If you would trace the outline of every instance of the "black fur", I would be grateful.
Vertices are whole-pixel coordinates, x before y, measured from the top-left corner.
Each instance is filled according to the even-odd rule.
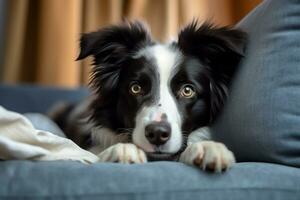
[[[91,105],[91,113],[92,111],[91,119],[98,125],[110,128],[118,132],[118,129],[127,128],[128,125],[133,125],[132,120],[128,120],[128,117],[124,118],[123,115],[126,111],[127,106],[120,105],[120,101],[121,101],[119,92],[121,71],[128,69],[130,58],[137,50],[147,45],[152,45],[153,43],[152,39],[144,25],[139,22],[128,23],[118,26],[111,26],[98,31],[82,35],[80,42],[81,51],[77,61],[88,56],[93,56],[94,60],[91,80],[90,83],[94,91],[96,97],[94,101]]]
[[[132,56],[143,47],[150,46],[155,44],[148,32],[140,22],[128,23],[119,26],[111,26],[92,33],[83,34],[80,43],[81,50],[78,60],[82,59],[88,56],[93,56],[94,60],[91,81],[91,86],[94,92],[95,97],[90,107],[91,113],[91,119],[96,125],[106,127],[118,133],[125,129],[132,130],[135,126],[135,119],[137,111],[144,105],[153,103],[157,94],[155,91],[157,87],[158,79],[155,68],[152,62],[142,57],[136,59]],[[174,96],[177,100],[177,105],[183,118],[182,133],[187,134],[200,127],[209,125],[214,122],[222,108],[226,99],[231,80],[236,70],[238,64],[243,55],[246,39],[245,33],[239,30],[228,27],[217,28],[210,24],[206,23],[201,26],[195,21],[184,28],[178,35],[178,41],[168,47],[174,50],[178,50],[184,55],[181,61],[177,67],[177,71],[171,81],[170,86]],[[178,97],[177,92],[184,83],[192,84],[195,87],[197,95],[193,98],[189,99],[183,99]],[[128,94],[128,87],[137,80],[143,86],[145,95],[134,97]]]
[[[244,54],[244,49],[246,42],[246,34],[239,30],[228,27],[224,27],[218,28],[209,23],[205,23],[200,26],[194,21],[179,33],[178,41],[178,45],[181,50],[186,56],[190,56],[197,59],[206,69],[206,75],[209,80],[210,102],[210,122],[213,122],[223,106],[227,96],[230,82],[231,81],[236,70],[237,65]]]

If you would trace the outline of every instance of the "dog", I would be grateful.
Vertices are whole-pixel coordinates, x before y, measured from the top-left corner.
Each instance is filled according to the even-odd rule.
[[[67,132],[68,136],[82,146],[97,154],[100,161],[107,162],[132,163],[143,163],[156,160],[175,160],[204,169],[220,172],[231,167],[235,161],[234,155],[224,144],[213,141],[208,127],[213,123],[221,111],[227,96],[231,80],[243,55],[246,42],[246,35],[243,31],[229,27],[217,27],[209,23],[204,23],[200,25],[197,21],[193,21],[179,32],[177,41],[166,43],[157,42],[152,38],[149,30],[142,22],[136,21],[106,27],[96,32],[86,33],[81,36],[78,61],[92,55],[93,61],[92,74],[90,83],[93,94],[89,100],[80,106],[70,109]],[[89,111],[86,120],[81,120],[81,124],[76,122],[82,117],[85,110]]]

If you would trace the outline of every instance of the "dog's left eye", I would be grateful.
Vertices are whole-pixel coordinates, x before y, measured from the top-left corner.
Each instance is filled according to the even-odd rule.
[[[135,83],[131,85],[129,90],[132,95],[138,95],[142,93],[142,87],[137,83]]]
[[[194,86],[190,84],[186,84],[182,86],[178,93],[179,93],[179,96],[185,98],[190,98],[194,97],[196,93],[195,90]]]

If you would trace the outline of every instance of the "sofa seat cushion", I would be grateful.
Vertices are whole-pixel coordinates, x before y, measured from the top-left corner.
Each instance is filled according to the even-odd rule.
[[[270,199],[274,200],[281,199],[290,199],[300,200],[300,170],[296,168],[274,164],[258,163],[241,163],[237,164],[230,170],[221,174],[208,173],[200,170],[180,163],[172,162],[156,162],[145,164],[140,164],[128,165],[112,163],[99,163],[91,165],[85,165],[77,162],[65,161],[42,162],[20,161],[5,161],[0,163],[0,199],[7,199],[20,197],[30,199],[107,199],[111,200],[118,199],[126,199],[130,200],[135,199],[175,200],[196,199],[212,200],[223,199],[239,200],[256,199]]]

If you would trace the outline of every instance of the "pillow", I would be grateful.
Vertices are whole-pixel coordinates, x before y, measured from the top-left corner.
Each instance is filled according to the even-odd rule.
[[[40,130],[46,131],[54,134],[61,137],[66,137],[65,135],[58,125],[47,116],[43,114],[37,113],[25,113],[24,116],[31,122],[35,129]]]
[[[240,67],[232,84],[229,98],[222,113],[213,128],[213,138],[218,141],[225,143],[235,154],[238,161],[255,161],[279,163],[293,166],[300,167],[300,1],[294,0],[266,0],[240,22],[237,26],[249,33],[249,43],[246,52],[245,57],[240,64]]]

